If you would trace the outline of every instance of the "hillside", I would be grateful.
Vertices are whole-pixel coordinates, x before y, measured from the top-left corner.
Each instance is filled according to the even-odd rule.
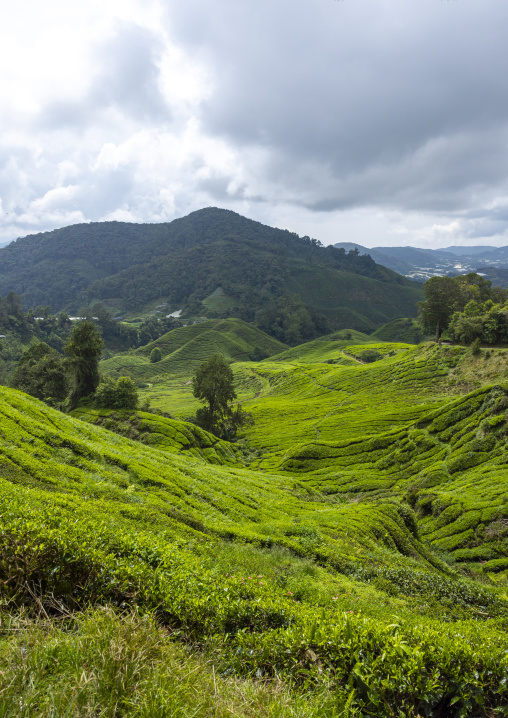
[[[279,473],[208,464],[207,458],[155,448],[59,413],[20,393],[0,387],[0,441],[2,472],[0,481],[2,601],[45,612],[45,623],[32,625],[27,614],[21,634],[13,616],[0,658],[5,687],[0,700],[4,715],[14,715],[21,694],[30,702],[32,715],[55,716],[55,705],[77,706],[69,715],[97,714],[149,716],[161,705],[172,705],[166,714],[227,715],[224,700],[236,715],[294,716],[338,717],[347,709],[350,715],[390,716],[394,709],[412,717],[433,711],[445,715],[489,715],[506,700],[508,599],[503,583],[478,583],[449,567],[420,538],[416,517],[407,503],[400,503],[396,491],[364,500],[337,494],[339,464],[307,470],[292,465],[296,451],[286,454]],[[454,403],[441,420],[424,406],[412,413],[427,430],[443,431],[474,416],[482,422],[492,389]],[[396,354],[360,370],[360,379],[366,371],[393,372],[399,356],[402,375],[412,363],[419,392],[432,381],[415,349],[391,345]],[[491,543],[493,528],[505,520],[481,507],[485,536],[495,552],[502,543]],[[293,429],[275,417],[263,424],[290,440]],[[263,679],[275,676],[282,681],[278,699]],[[364,446],[376,462],[387,441]],[[433,366],[445,375],[451,362],[435,356]],[[185,675],[193,673],[203,692],[195,696]],[[321,364],[307,376],[327,385]],[[353,381],[352,367],[334,367],[335,382],[342,371]],[[425,454],[425,445],[414,432],[410,440]],[[502,576],[503,567],[490,561],[489,569]],[[398,452],[414,452],[410,445],[403,448],[403,432]],[[206,644],[209,658],[203,660],[198,649]],[[439,515],[447,518],[458,513],[445,508]],[[366,478],[360,490],[373,491]],[[395,413],[402,417],[402,399]]]
[[[137,380],[150,381],[157,377],[169,374],[178,374],[183,372],[190,376],[200,364],[214,354],[219,353],[229,362],[242,361],[256,361],[284,351],[287,347],[255,327],[238,319],[210,320],[189,326],[172,330],[155,341],[129,354],[121,354],[101,363],[101,372],[113,376],[123,376],[128,375]],[[160,348],[163,359],[155,363],[150,363],[150,354],[155,347]]]
[[[328,317],[334,327],[348,326],[369,330],[402,314],[414,314],[421,292],[416,284],[377,264],[372,259],[331,247],[323,247],[315,240],[263,225],[226,210],[207,208],[169,223],[148,225],[111,222],[77,225],[19,239],[0,250],[0,296],[16,290],[26,306],[50,305],[54,311],[62,309],[75,312],[84,304],[102,301],[118,312],[136,313],[164,305],[165,311],[183,308],[194,314],[235,312],[243,318],[253,320],[256,312],[285,294],[298,295],[305,306]],[[219,295],[222,301],[209,301]]]

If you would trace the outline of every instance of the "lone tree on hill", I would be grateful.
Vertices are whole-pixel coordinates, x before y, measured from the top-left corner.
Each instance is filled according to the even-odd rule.
[[[65,352],[71,359],[70,363],[74,374],[74,387],[69,398],[69,405],[71,409],[76,407],[80,399],[93,394],[99,384],[100,378],[98,367],[99,360],[103,347],[103,338],[92,321],[82,321],[75,325],[72,330],[68,342],[64,348]]]
[[[242,410],[239,404],[233,412],[229,404],[237,397],[234,387],[234,379],[232,370],[220,354],[215,354],[198,367],[192,381],[193,395],[206,405],[197,410],[195,420],[198,425],[217,436],[223,438],[234,438],[239,427],[245,425],[253,423],[251,414]]]

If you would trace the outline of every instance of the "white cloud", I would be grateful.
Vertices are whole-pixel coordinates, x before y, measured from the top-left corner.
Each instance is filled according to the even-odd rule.
[[[197,208],[214,204],[330,242],[349,240],[370,246],[407,243],[425,246],[454,242],[501,244],[508,242],[508,100],[502,68],[508,64],[508,47],[505,41],[508,7],[503,0],[451,3],[396,0],[335,3],[331,0],[258,0],[254,3],[218,0],[212,4],[194,0],[89,0],[80,4],[51,0],[42,5],[34,0],[24,0],[10,8],[0,29],[0,82],[3,132],[0,136],[0,240],[73,222],[119,219],[126,221],[167,221]]]

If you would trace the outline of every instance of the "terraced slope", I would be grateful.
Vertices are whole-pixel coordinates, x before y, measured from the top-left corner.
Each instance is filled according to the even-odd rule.
[[[80,407],[72,412],[72,416],[81,420],[107,429],[121,435],[167,452],[201,458],[208,463],[222,465],[243,465],[241,453],[236,446],[227,441],[223,441],[193,424],[142,411],[116,411],[86,407]]]
[[[190,376],[201,363],[215,353],[220,353],[228,362],[257,361],[285,350],[286,346],[255,327],[238,319],[210,320],[189,326],[172,330],[155,341],[137,350],[131,354],[122,354],[101,363],[101,372],[113,376],[121,376],[128,375],[137,380],[150,381],[157,377],[169,374],[184,374]],[[150,363],[150,354],[154,347],[160,347],[163,357],[160,362]]]
[[[423,414],[440,405],[444,399],[436,388],[436,381],[446,377],[457,360],[452,351],[435,352],[404,344],[369,344],[368,348],[377,351],[383,358],[373,363],[363,363],[361,357],[366,345],[350,345],[342,349],[344,364],[318,364],[273,362],[269,359],[253,366],[235,365],[235,374],[241,387],[244,381],[252,393],[248,399],[247,392],[241,397],[245,407],[254,414],[255,425],[247,431],[249,440],[265,452],[260,466],[275,469],[284,452],[296,444],[320,439],[325,441],[342,440],[371,436],[395,427],[408,427]]]
[[[409,318],[400,318],[387,323],[376,329],[371,335],[372,339],[379,341],[385,341],[404,342],[417,344],[421,342],[424,338],[423,332],[415,319]]]
[[[353,344],[368,343],[373,341],[369,336],[358,331],[352,330],[342,330],[319,338],[312,341],[300,344],[270,358],[271,361],[307,363],[317,363],[322,362],[331,363],[348,364],[355,363],[355,359],[350,359],[345,356],[341,350]]]
[[[501,592],[456,577],[418,538],[412,510],[392,502],[330,503],[320,493],[276,475],[203,463],[202,457],[186,457],[151,448],[57,412],[20,393],[2,388],[0,411],[1,478],[0,483],[0,572],[2,597],[18,604],[43,606],[45,610],[75,610],[94,603],[155,610],[159,620],[183,640],[212,642],[219,672],[261,676],[280,675],[304,685],[335,679],[335,700],[348,695],[350,706],[377,716],[389,715],[387,704],[413,716],[427,710],[467,710],[481,695],[483,704],[493,710],[505,696],[506,654],[508,647],[504,625],[508,602]],[[9,691],[0,698],[4,710],[9,706]],[[46,685],[52,685],[52,673],[42,674]],[[135,715],[134,708],[126,703],[125,715]]]

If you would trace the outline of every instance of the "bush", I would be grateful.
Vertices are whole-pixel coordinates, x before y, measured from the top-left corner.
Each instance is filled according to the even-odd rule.
[[[362,362],[367,363],[371,363],[376,361],[382,358],[382,354],[376,350],[372,349],[368,349],[361,352],[358,357]]]
[[[473,356],[477,356],[481,354],[481,345],[479,337],[477,337],[474,341],[471,347],[471,353]]]
[[[151,352],[150,357],[150,362],[152,363],[156,363],[162,360],[162,353],[159,347],[155,347]]]
[[[98,407],[114,409],[136,409],[138,404],[138,397],[137,388],[133,380],[129,377],[120,377],[116,382],[109,378],[103,378],[95,394],[95,402]]]

